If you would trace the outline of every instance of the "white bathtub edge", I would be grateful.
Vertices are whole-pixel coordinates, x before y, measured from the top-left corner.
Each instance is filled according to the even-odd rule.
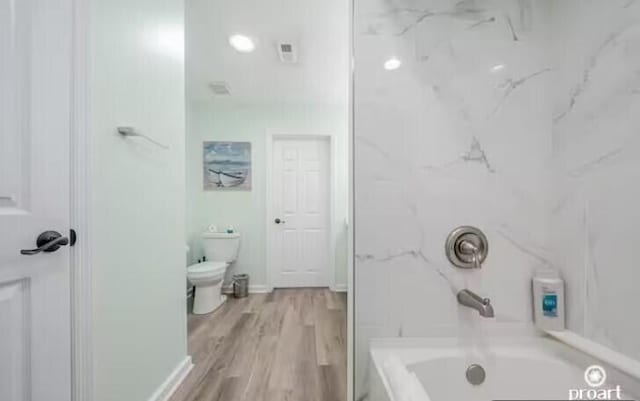
[[[609,348],[570,331],[566,330],[564,331],[547,331],[547,334],[557,340],[573,348],[605,363],[637,380],[640,380],[640,362],[615,351]]]

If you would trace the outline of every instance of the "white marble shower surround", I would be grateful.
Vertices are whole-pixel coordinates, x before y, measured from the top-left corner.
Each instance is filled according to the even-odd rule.
[[[554,22],[554,59],[558,59],[554,80],[553,129],[556,167],[554,201],[552,212],[553,226],[554,265],[559,267],[569,284],[567,318],[569,329],[640,361],[640,313],[636,310],[640,281],[639,259],[640,245],[640,1],[629,0],[617,1],[572,0],[557,3],[553,12]]]
[[[423,336],[436,326],[456,326],[463,336],[471,336],[480,318],[475,312],[459,308],[453,294],[464,286],[492,299],[500,322],[531,322],[530,279],[534,270],[545,265],[560,269],[568,282],[568,321],[571,329],[640,358],[640,322],[622,316],[639,273],[632,268],[636,252],[633,224],[640,221],[640,210],[633,207],[640,191],[633,183],[640,182],[640,157],[636,157],[640,111],[640,5],[633,1],[540,0],[464,1],[415,0],[355,0],[355,96],[356,362],[358,398],[366,397],[366,354],[370,337]],[[481,272],[465,272],[452,268],[444,255],[444,240],[451,229],[464,224],[477,225],[490,240],[489,256]],[[402,59],[402,67],[388,72],[382,66],[389,57]]]

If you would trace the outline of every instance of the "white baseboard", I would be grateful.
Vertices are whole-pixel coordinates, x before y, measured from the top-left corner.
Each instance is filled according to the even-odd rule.
[[[348,291],[348,287],[347,284],[336,284],[330,288],[332,291],[337,292],[346,292]]]
[[[184,360],[182,360],[149,399],[148,401],[167,401],[176,390],[194,366],[192,362],[191,356],[186,356]]]
[[[271,292],[271,290],[268,286],[264,285],[250,285],[249,288],[249,293],[267,293]],[[223,288],[222,292],[225,294],[232,294],[233,292],[233,286],[231,285],[225,285]]]
[[[272,289],[265,285],[249,285],[249,293],[268,293],[272,292]],[[337,284],[331,287],[330,286],[331,291],[338,292],[347,292],[348,288],[346,284]],[[233,285],[224,285],[221,291],[225,294],[233,294]]]

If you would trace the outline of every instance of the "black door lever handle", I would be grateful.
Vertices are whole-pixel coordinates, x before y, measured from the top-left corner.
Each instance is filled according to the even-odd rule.
[[[42,252],[53,252],[57,250],[61,247],[69,244],[69,239],[66,237],[64,237],[59,233],[55,231],[45,231],[39,235],[36,241],[37,248],[33,249],[24,249],[19,252],[23,255],[33,255],[38,254]]]

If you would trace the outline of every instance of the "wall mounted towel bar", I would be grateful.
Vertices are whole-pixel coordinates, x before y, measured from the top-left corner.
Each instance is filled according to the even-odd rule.
[[[164,149],[169,149],[169,147],[145,135],[138,132],[132,127],[117,127],[117,132],[124,137],[140,137]]]

